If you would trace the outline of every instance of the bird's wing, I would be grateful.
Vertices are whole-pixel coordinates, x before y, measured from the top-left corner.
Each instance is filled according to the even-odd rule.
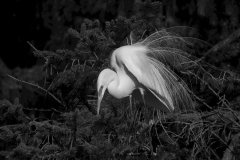
[[[173,110],[169,107],[167,106],[171,106],[170,105],[166,99],[167,98],[163,98],[165,97],[159,95],[155,92],[149,88],[146,87],[145,90],[144,95],[145,103],[148,105],[155,108],[165,112],[172,112]],[[143,102],[144,103],[142,96],[139,89],[135,89],[132,93],[132,96],[141,102]]]
[[[162,64],[157,63],[149,57],[146,53],[147,52],[145,48],[140,48],[143,46],[132,46],[131,50],[129,50],[128,54],[119,54],[116,56],[126,56],[124,57],[119,57],[120,60],[121,58],[122,65],[126,66],[126,67],[136,78],[145,88],[146,95],[143,96],[148,97],[151,102],[151,98],[157,97],[157,101],[156,100],[153,102],[158,102],[160,103],[156,104],[155,103],[150,106],[155,105],[154,107],[158,108],[158,106],[163,106],[163,104],[168,109],[163,109],[166,110],[170,110],[170,111],[174,110],[173,105],[171,98],[167,89],[167,84],[166,84],[161,72],[164,72],[156,67]],[[139,48],[134,48],[137,47]],[[162,103],[161,105],[159,104]],[[163,107],[159,108],[160,109]]]

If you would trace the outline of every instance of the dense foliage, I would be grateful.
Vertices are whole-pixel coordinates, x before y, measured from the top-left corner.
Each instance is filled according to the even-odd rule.
[[[129,15],[129,8],[122,9],[121,15],[116,19],[104,22],[97,20],[84,19],[79,26],[67,26],[66,22],[72,22],[75,16],[68,14],[77,12],[79,8],[74,1],[62,0],[57,2],[49,1],[45,2],[43,15],[46,25],[53,29],[52,38],[49,42],[48,50],[40,51],[33,46],[35,56],[44,59],[45,63],[38,75],[45,79],[41,82],[36,75],[30,78],[15,72],[7,72],[9,78],[14,79],[15,88],[37,94],[42,95],[44,103],[39,102],[35,96],[17,96],[12,102],[8,100],[0,100],[1,117],[0,138],[1,145],[0,158],[5,159],[106,159],[156,159],[171,160],[194,159],[240,159],[240,77],[236,71],[237,65],[231,64],[230,60],[238,56],[240,45],[239,41],[240,37],[239,23],[236,18],[237,13],[240,6],[234,1],[225,1],[218,5],[215,1],[200,0],[196,3],[190,0],[185,7],[188,9],[178,8],[179,4],[173,0],[169,2],[136,1],[137,7]],[[109,66],[109,56],[113,50],[125,44],[129,44],[131,40],[140,40],[162,27],[171,26],[178,21],[177,13],[181,11],[193,17],[199,16],[203,19],[209,19],[211,25],[217,30],[221,30],[219,37],[224,40],[209,49],[209,45],[205,42],[197,40],[194,46],[190,46],[195,59],[192,67],[181,69],[174,68],[175,72],[189,85],[191,95],[195,102],[194,111],[183,111],[179,113],[164,114],[151,108],[145,108],[142,103],[135,101],[133,111],[130,111],[128,99],[117,100],[107,94],[101,108],[101,114],[96,116],[96,80],[100,71]],[[175,27],[168,30],[187,36],[197,36],[196,30],[185,27]],[[225,7],[226,11],[219,24],[217,20],[223,13],[216,12],[216,7]],[[80,4],[85,4],[86,13],[89,4],[95,4],[82,0]],[[192,18],[189,23],[201,26],[201,21],[194,23]],[[214,34],[214,29],[208,32],[210,36]],[[30,99],[28,104],[21,99]],[[176,8],[169,9],[170,4]],[[53,11],[47,11],[52,7]],[[230,25],[224,25],[230,21]],[[51,98],[51,102],[46,100]],[[237,30],[232,34],[233,30]]]

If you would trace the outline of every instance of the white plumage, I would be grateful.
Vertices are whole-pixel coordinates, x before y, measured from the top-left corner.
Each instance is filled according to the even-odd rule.
[[[165,29],[154,33],[145,39],[130,45],[123,46],[115,50],[111,56],[111,66],[114,70],[104,69],[99,75],[97,83],[98,97],[98,107],[97,112],[99,115],[101,101],[106,89],[107,89],[110,94],[116,98],[120,99],[131,95],[140,101],[144,102],[148,105],[166,112],[172,112],[181,108],[191,109],[192,105],[192,101],[186,85],[183,81],[178,81],[178,76],[171,70],[169,66],[176,68],[179,68],[193,61],[189,59],[190,54],[187,51],[187,45],[191,43],[185,39],[175,34],[168,32]]]

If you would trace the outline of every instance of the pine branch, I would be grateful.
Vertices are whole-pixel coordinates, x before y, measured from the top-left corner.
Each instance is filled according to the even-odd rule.
[[[195,77],[207,86],[214,95],[218,97],[219,101],[223,103],[226,107],[229,107],[229,104],[227,102],[223,101],[223,98],[221,97],[220,96],[210,85],[210,84],[205,81],[198,76],[194,73],[190,71],[185,72],[187,73],[183,72],[181,72],[181,73],[189,75],[193,75]],[[199,98],[196,99],[201,100]],[[208,108],[210,107],[208,106],[207,106]],[[206,105],[205,102],[204,104]]]
[[[51,93],[45,89],[39,86],[39,85],[24,81],[25,80],[20,80],[8,74],[6,74],[7,76],[19,82],[21,82],[27,84],[31,86],[36,87],[41,90],[47,93],[48,94],[61,105],[63,106],[62,102],[56,97]]]
[[[44,112],[54,112],[58,113],[63,114],[64,112],[59,111],[54,108],[46,109],[41,109],[33,108],[35,109],[29,108],[25,108],[27,107],[23,108],[23,110],[35,111]]]

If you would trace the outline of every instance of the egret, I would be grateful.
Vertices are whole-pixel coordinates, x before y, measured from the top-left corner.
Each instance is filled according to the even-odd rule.
[[[187,86],[183,81],[179,81],[179,78],[175,72],[169,66],[176,68],[180,68],[190,62],[190,54],[186,49],[190,42],[174,33],[169,32],[166,30],[160,30],[152,34],[146,38],[137,42],[115,49],[110,58],[110,63],[112,70],[107,68],[100,72],[97,82],[98,99],[97,108],[97,114],[99,114],[102,99],[106,90],[113,96],[118,99],[121,99],[130,96],[152,107],[165,112],[172,112],[183,107],[187,109],[192,108],[192,100],[188,90],[189,90]]]

